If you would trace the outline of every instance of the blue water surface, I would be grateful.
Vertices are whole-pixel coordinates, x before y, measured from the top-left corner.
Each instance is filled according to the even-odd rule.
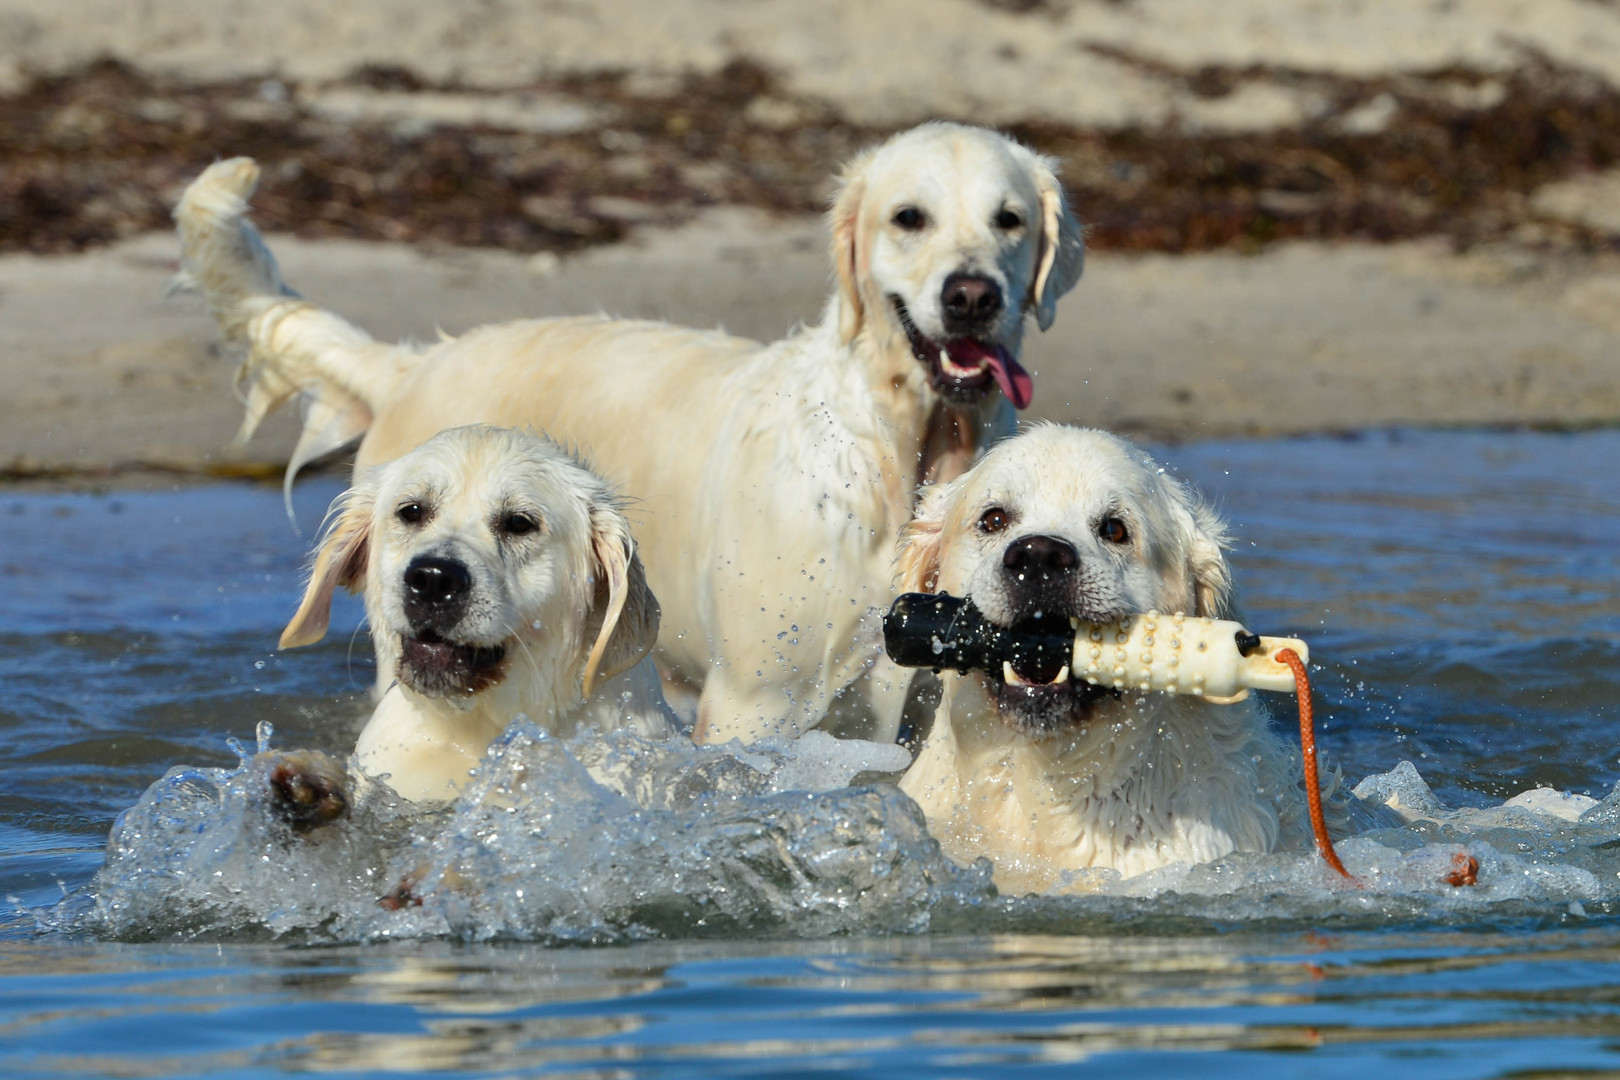
[[[979,933],[958,917],[936,934],[818,940],[654,941],[600,948],[436,941],[314,946],[261,941],[117,943],[36,928],[35,914],[90,881],[114,816],[172,764],[230,765],[227,735],[251,743],[256,722],[273,718],[280,743],[346,750],[364,719],[372,670],[357,603],[344,600],[322,645],[282,655],[273,642],[297,602],[307,537],[338,484],[318,478],[296,492],[305,540],[293,535],[276,489],[235,483],[101,495],[0,493],[0,568],[8,601],[0,641],[0,1013],[0,1076],[267,1076],[291,1072],[479,1076],[986,1076],[1515,1077],[1620,1074],[1620,925],[1600,907],[1519,908],[1457,924],[1343,931],[1163,920],[996,919]],[[1541,783],[1603,797],[1620,777],[1614,706],[1620,671],[1620,498],[1611,479],[1620,433],[1398,432],[1336,438],[1195,443],[1158,449],[1169,466],[1203,486],[1233,522],[1239,590],[1252,628],[1306,637],[1316,662],[1324,745],[1352,780],[1410,759],[1448,803],[1482,806]]]

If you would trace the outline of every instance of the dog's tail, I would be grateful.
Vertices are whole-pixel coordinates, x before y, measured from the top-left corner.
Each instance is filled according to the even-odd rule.
[[[246,409],[236,442],[246,443],[263,419],[290,399],[302,395],[307,399],[303,430],[285,473],[287,492],[301,466],[363,435],[380,405],[390,399],[421,355],[411,348],[380,343],[338,315],[304,301],[282,281],[274,258],[246,214],[261,171],[251,158],[239,157],[214,163],[187,188],[174,213],[182,245],[182,270],[175,284],[202,291],[228,345],[245,346],[247,352],[236,373],[237,391]]]

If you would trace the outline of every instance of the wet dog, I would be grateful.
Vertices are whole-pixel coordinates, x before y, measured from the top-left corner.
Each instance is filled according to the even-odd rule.
[[[486,327],[422,348],[381,344],[334,313],[300,300],[282,284],[270,254],[244,215],[259,172],[249,158],[219,162],[194,181],[176,210],[187,275],[204,291],[227,339],[250,349],[239,376],[248,396],[244,435],[277,406],[301,393],[311,401],[288,481],[302,463],[362,435],[357,468],[388,462],[444,427],[473,422],[534,426],[583,449],[609,481],[645,500],[641,552],[665,613],[658,660],[672,679],[701,690],[696,736],[706,741],[798,733],[821,721],[835,695],[881,658],[876,617],[888,602],[893,544],[911,514],[918,481],[959,475],[984,445],[1013,431],[1014,408],[1029,404],[1032,382],[1017,360],[1028,315],[1044,330],[1083,269],[1083,236],[1048,161],[994,132],[955,124],[927,124],[859,156],[846,168],[830,218],[836,284],[820,322],[772,345],[655,323],[589,318],[525,321]],[[893,739],[908,679],[892,669],[872,681],[874,738]]]
[[[1089,685],[1060,664],[1045,662],[1036,670],[943,674],[943,696],[929,737],[900,786],[922,805],[933,833],[959,861],[988,855],[1003,891],[1043,891],[1064,885],[1066,873],[1098,866],[1133,875],[1172,863],[1206,861],[1237,851],[1269,851],[1278,844],[1284,809],[1300,799],[1296,768],[1254,700],[1219,705],[1196,697],[1130,693]],[[928,491],[900,546],[900,592],[942,592],[970,598],[989,621],[1006,628],[1074,619],[1103,623],[1151,611],[1229,617],[1231,589],[1224,524],[1191,487],[1169,475],[1135,446],[1103,432],[1043,424],[996,446],[966,475]]]
[[[517,713],[564,738],[585,725],[662,737],[675,729],[649,655],[658,631],[659,607],[645,580],[626,519],[610,486],[546,439],[518,430],[470,426],[443,431],[401,458],[367,471],[335,504],[300,606],[280,638],[283,649],[310,644],[324,637],[336,588],[362,591],[377,655],[395,676],[358,739],[355,754],[360,769],[415,802],[452,799],[489,746]],[[340,814],[330,766],[292,758],[270,775],[281,810],[298,827]]]

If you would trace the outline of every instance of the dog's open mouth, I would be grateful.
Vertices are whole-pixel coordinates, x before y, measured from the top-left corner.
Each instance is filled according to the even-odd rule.
[[[1087,722],[1100,702],[1121,697],[1120,692],[1112,688],[1092,685],[1072,675],[1068,656],[1057,652],[1019,651],[1010,659],[1003,660],[1000,672],[984,672],[981,676],[1003,720],[1018,730],[1037,735],[1054,733],[1065,726]],[[1011,627],[1013,636],[1027,635],[1032,638],[1048,630],[1035,620]]]
[[[915,325],[904,302],[899,297],[890,295],[890,300],[907,335],[914,357],[928,368],[934,388],[943,397],[960,402],[975,400],[988,392],[992,384],[998,385],[1009,401],[1018,409],[1025,409],[1033,398],[1033,384],[1030,375],[1002,345],[983,342],[970,337],[961,337],[938,343],[924,336]]]
[[[418,692],[431,696],[444,696],[450,694],[476,694],[499,682],[504,676],[505,647],[461,644],[448,641],[432,631],[425,630],[417,634],[402,636],[402,649],[399,676],[402,682]]]

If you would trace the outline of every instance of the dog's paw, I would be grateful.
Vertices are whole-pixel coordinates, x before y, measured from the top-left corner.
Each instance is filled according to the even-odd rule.
[[[304,834],[348,815],[350,805],[346,769],[334,758],[321,751],[299,751],[272,752],[268,772],[268,797],[273,812],[290,826],[295,833]]]
[[[409,907],[422,906],[422,897],[416,891],[416,883],[412,875],[408,874],[401,878],[393,890],[377,899],[377,906],[389,911],[399,911]]]

